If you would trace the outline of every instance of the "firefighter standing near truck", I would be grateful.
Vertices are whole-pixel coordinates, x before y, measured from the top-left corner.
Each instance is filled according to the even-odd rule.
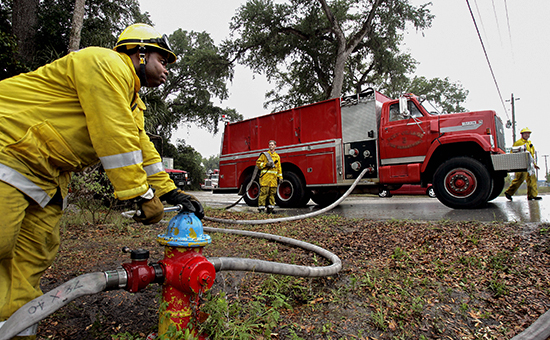
[[[153,27],[143,24],[130,25],[120,36],[114,50],[96,47],[89,47],[70,54],[31,72],[0,81],[0,211],[0,325],[23,305],[41,295],[40,284],[41,275],[53,262],[60,243],[59,228],[63,202],[67,194],[71,173],[79,171],[100,161],[114,187],[114,196],[120,200],[136,199],[140,214],[134,219],[145,224],[157,223],[164,215],[161,199],[171,204],[181,204],[184,211],[191,211],[201,218],[203,214],[202,206],[196,199],[179,190],[164,170],[160,157],[144,131],[144,105],[138,94],[141,86],[157,87],[166,81],[168,73],[166,65],[177,60],[165,36],[161,36]],[[35,324],[18,335],[27,339],[36,339],[36,328]]]
[[[275,195],[278,184],[282,182],[283,178],[279,155],[275,152],[276,144],[275,140],[269,140],[269,150],[262,153],[256,162],[256,166],[260,171],[260,194],[258,202],[259,212],[264,212],[267,207],[267,213],[273,213],[275,205]]]
[[[515,177],[508,189],[505,191],[505,195],[508,200],[512,200],[512,197],[524,181],[527,181],[527,192],[528,200],[540,200],[543,198],[538,196],[537,181],[536,173],[533,168],[533,173],[525,172],[516,172]],[[532,131],[527,128],[525,128],[520,131],[522,138],[516,141],[513,145],[513,147],[525,146],[525,150],[531,153],[534,163],[535,155],[535,149],[532,143],[529,139]],[[534,164],[534,168],[539,169],[535,162]]]

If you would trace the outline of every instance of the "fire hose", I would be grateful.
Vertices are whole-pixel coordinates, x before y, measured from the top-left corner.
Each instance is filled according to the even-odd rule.
[[[0,324],[0,340],[10,339],[53,313],[60,308],[77,298],[86,295],[95,294],[107,290],[127,288],[128,273],[123,269],[119,269],[106,272],[98,272],[81,275],[63,284],[26,304],[19,309],[7,320]],[[209,262],[213,265],[216,272],[225,271],[250,271],[304,277],[314,277],[334,275],[340,271],[342,264],[338,256],[322,248],[312,244],[294,239],[270,234],[241,230],[204,227],[204,231],[240,235],[271,240],[297,247],[313,252],[328,259],[332,264],[324,267],[303,266],[252,259],[221,257],[208,258]],[[344,195],[330,206],[316,212],[298,216],[274,219],[246,221],[227,220],[208,217],[203,218],[210,221],[237,224],[259,224],[274,223],[302,219],[318,215],[333,208],[349,195],[366,172],[365,169]],[[177,206],[164,209],[166,211],[177,211],[182,208]],[[124,217],[130,217],[135,211],[123,212]]]
[[[128,287],[131,276],[131,266],[123,265],[124,269],[120,268],[110,271],[85,274],[71,280],[26,304],[18,310],[5,322],[0,323],[0,340],[8,340],[50,315],[57,310],[75,299],[82,296],[98,293],[105,290],[124,289],[135,291]],[[340,259],[334,254],[320,247],[298,240],[270,234],[240,230],[203,227],[205,231],[241,235],[271,240],[312,251],[328,259],[333,264],[323,267],[317,267],[293,265],[252,259],[219,257],[206,259],[216,272],[225,271],[251,271],[296,276],[313,277],[334,275],[340,271],[342,265]],[[203,218],[210,221],[237,224],[262,224],[296,220],[315,216],[331,209],[347,197],[353,190],[366,171],[364,170],[344,195],[338,200],[329,206],[316,212],[303,215],[283,218],[262,220],[227,220],[208,217]],[[550,336],[550,311],[543,315],[527,329],[511,340],[543,340]],[[160,277],[162,273],[158,264],[154,264],[150,267],[152,279],[147,283],[160,283],[165,279]],[[182,207],[169,207],[164,211],[179,211]],[[127,211],[124,216],[129,217]]]
[[[264,224],[283,222],[299,220],[307,218],[316,216],[321,214],[332,209],[340,204],[352,192],[368,170],[368,167],[362,171],[354,182],[346,192],[336,201],[330,205],[324,208],[317,211],[301,215],[280,218],[259,220],[234,220],[222,219],[205,216],[204,219],[209,221],[233,224],[251,225]],[[254,177],[253,176],[251,182],[248,184],[247,189],[249,188],[252,182]],[[240,199],[239,200],[234,204],[238,203]],[[230,206],[224,209],[232,207]]]

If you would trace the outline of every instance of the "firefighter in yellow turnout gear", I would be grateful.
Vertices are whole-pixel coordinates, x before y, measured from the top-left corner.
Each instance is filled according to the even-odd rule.
[[[34,71],[0,81],[0,198],[0,296],[0,325],[24,304],[41,295],[40,277],[53,261],[60,243],[59,226],[64,199],[67,195],[71,173],[101,162],[114,188],[115,197],[121,200],[137,199],[142,214],[135,220],[148,224],[159,222],[164,212],[161,200],[184,206],[184,210],[195,212],[199,218],[203,216],[202,206],[196,199],[178,190],[163,168],[161,158],[145,133],[143,111],[146,107],[137,94],[141,86],[156,87],[164,83],[169,75],[165,65],[177,61],[165,35],[161,36],[153,27],[143,24],[135,24],[127,28],[120,36],[114,50],[96,47],[91,47],[72,53]],[[20,333],[20,338],[36,339],[35,325]]]
[[[508,189],[505,191],[505,195],[508,200],[512,200],[512,197],[516,192],[524,181],[527,181],[527,192],[528,200],[538,200],[543,199],[538,196],[537,181],[536,173],[533,170],[533,173],[525,172],[516,172],[515,177]],[[535,159],[535,149],[532,143],[529,139],[532,131],[527,128],[525,128],[520,131],[522,138],[516,141],[513,145],[513,147],[525,146],[526,151],[530,152],[531,156]],[[535,162],[534,164],[535,169],[539,169]]]
[[[269,143],[269,151],[261,154],[256,163],[257,168],[260,170],[260,194],[258,203],[259,211],[262,212],[267,208],[267,213],[273,213],[275,205],[275,196],[278,184],[283,180],[281,163],[279,155],[275,151],[276,143],[273,139]]]

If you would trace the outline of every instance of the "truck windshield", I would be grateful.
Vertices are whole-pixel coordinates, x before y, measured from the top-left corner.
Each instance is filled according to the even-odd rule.
[[[399,111],[399,104],[397,103],[391,105],[390,108],[390,121],[396,121],[406,119],[423,117],[423,115],[419,108],[411,101],[408,101],[408,109],[410,113],[410,116],[403,116]]]
[[[425,102],[423,102],[420,104],[424,109],[427,112],[432,115],[439,115],[440,113],[436,107],[430,101],[426,100],[427,103],[432,107],[432,111],[428,110],[423,104]]]

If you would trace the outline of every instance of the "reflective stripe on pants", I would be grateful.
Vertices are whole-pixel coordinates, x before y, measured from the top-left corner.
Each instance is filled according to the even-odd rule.
[[[59,223],[62,213],[61,206],[53,203],[42,208],[18,190],[10,185],[0,181],[0,213],[2,217],[0,221],[0,321],[6,320],[17,310],[26,303],[41,295],[40,284],[40,279],[43,273],[52,263],[58,250],[60,241],[59,234]],[[24,339],[35,339],[34,335]]]

